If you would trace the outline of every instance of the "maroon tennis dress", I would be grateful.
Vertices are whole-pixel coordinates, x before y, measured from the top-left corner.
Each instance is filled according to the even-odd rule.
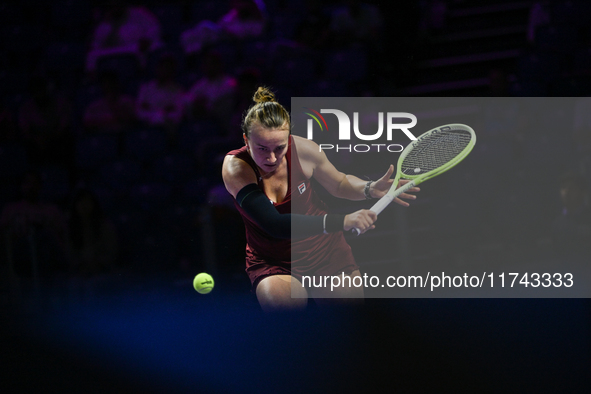
[[[318,235],[303,239],[278,239],[262,230],[234,200],[235,205],[242,217],[245,224],[246,234],[246,271],[249,276],[254,289],[263,278],[273,275],[292,275],[301,280],[301,275],[334,275],[343,272],[349,274],[358,269],[353,257],[350,246],[346,242],[342,232]],[[303,173],[292,136],[290,136],[288,149],[286,156],[289,174],[289,183],[287,195],[282,202],[273,204],[279,213],[284,214],[292,213],[319,216],[327,213],[325,204],[312,189],[310,182]],[[264,191],[263,182],[256,164],[244,146],[240,149],[231,151],[227,155],[233,155],[249,164],[253,169],[258,179],[258,186]]]

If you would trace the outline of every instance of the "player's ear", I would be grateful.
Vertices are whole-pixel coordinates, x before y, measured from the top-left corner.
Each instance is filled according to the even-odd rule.
[[[249,147],[249,143],[248,138],[244,132],[243,134],[243,138],[244,142],[247,147],[247,149],[251,149]]]

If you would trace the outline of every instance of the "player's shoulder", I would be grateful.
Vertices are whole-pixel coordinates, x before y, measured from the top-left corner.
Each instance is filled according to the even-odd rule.
[[[297,147],[304,146],[309,146],[318,145],[313,141],[296,135],[292,135],[293,140]]]
[[[257,177],[253,168],[245,161],[240,158],[233,155],[226,155],[222,165],[222,178],[225,186],[229,193],[236,197],[237,193],[245,186],[251,183],[257,183]]]
[[[293,136],[294,143],[299,157],[304,160],[311,160],[316,162],[322,158],[323,153],[320,149],[318,144],[311,140],[298,136]]]
[[[245,172],[253,172],[252,167],[244,160],[235,155],[229,154],[224,157],[222,168],[222,174],[225,178],[225,176],[237,176]]]

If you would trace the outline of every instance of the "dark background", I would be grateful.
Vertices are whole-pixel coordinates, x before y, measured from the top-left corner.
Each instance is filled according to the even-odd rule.
[[[65,260],[42,243],[24,251],[16,277],[2,274],[2,384],[9,390],[83,391],[130,390],[209,392],[278,392],[371,390],[505,392],[578,392],[588,384],[590,315],[588,300],[507,299],[503,300],[370,300],[360,309],[317,310],[312,303],[306,313],[262,315],[244,272],[242,224],[220,186],[220,158],[230,149],[241,146],[239,126],[227,131],[217,118],[184,118],[176,127],[176,143],[167,143],[166,130],[137,122],[113,135],[86,129],[83,120],[84,109],[100,95],[98,75],[85,71],[85,61],[95,27],[104,16],[105,4],[98,2],[47,1],[1,2],[0,86],[2,97],[2,132],[0,144],[1,207],[20,199],[20,182],[29,169],[39,173],[43,182],[41,198],[71,219],[73,197],[81,186],[92,190],[116,229],[120,247],[115,265],[87,276],[65,270]],[[590,90],[588,3],[583,1],[543,1],[542,16],[532,22],[533,1],[449,1],[372,2],[382,15],[382,23],[371,40],[331,32],[329,19],[345,2],[319,1],[325,16],[313,25],[315,34],[327,34],[326,42],[303,45],[297,28],[308,17],[303,1],[267,1],[265,32],[248,40],[226,39],[214,45],[227,74],[236,78],[254,67],[257,83],[271,86],[282,103],[289,107],[290,97],[423,96],[431,97],[512,96],[587,96]],[[229,2],[147,2],[140,3],[159,18],[164,49],[150,55],[146,66],[118,58],[99,66],[118,74],[124,93],[136,98],[141,85],[154,78],[159,54],[171,54],[177,60],[177,83],[187,90],[202,77],[203,54],[186,57],[179,43],[180,34],[205,19],[216,20],[231,10]],[[51,81],[53,93],[71,104],[70,123],[57,162],[44,162],[31,150],[19,122],[21,110],[31,97],[30,81]],[[491,214],[496,223],[474,223],[490,235],[472,244],[483,255],[519,250],[524,241],[550,249],[564,247],[548,220],[534,240],[514,237],[524,233],[514,226],[503,228],[498,213],[517,218],[531,197],[527,192],[500,195],[499,211]],[[548,217],[560,218],[562,178],[575,179],[585,194],[589,180],[588,128],[577,135],[571,114],[568,126],[548,136],[546,143],[553,146],[553,139],[570,142],[568,154],[574,164],[554,173],[541,171],[548,183],[541,212]],[[503,135],[478,154],[518,159],[524,136],[517,131]],[[190,287],[194,274],[205,270],[214,274],[217,286],[210,295],[200,296]],[[31,251],[56,265],[42,267],[38,278],[31,269]],[[433,194],[415,207],[437,215]],[[514,190],[520,190],[519,175],[509,167],[506,173]],[[465,201],[455,199],[452,188],[446,202],[450,210]],[[8,273],[8,252],[5,243],[0,261]],[[443,246],[441,259],[458,259]],[[429,215],[424,213],[423,224],[432,232]],[[241,113],[237,94],[233,111]],[[536,34],[528,41],[528,28]]]

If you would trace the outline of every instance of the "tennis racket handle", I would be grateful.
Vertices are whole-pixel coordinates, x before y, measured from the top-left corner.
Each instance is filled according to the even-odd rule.
[[[391,195],[386,194],[386,195],[379,199],[370,209],[370,210],[374,212],[378,215],[393,201],[394,197]]]
[[[391,202],[403,193],[415,186],[415,181],[410,181],[395,190],[393,193],[389,192],[377,201],[374,205],[370,210],[374,212],[379,215]]]
[[[374,212],[378,215],[396,198],[401,194],[416,185],[413,181],[407,183],[399,188],[395,190],[395,192],[391,194],[389,193],[380,198],[370,209],[370,210]],[[360,235],[360,231],[356,228],[349,230],[356,235]]]
[[[390,204],[390,202],[395,198],[390,195],[385,195],[385,196],[381,198],[376,203],[370,210],[378,214],[388,205]],[[356,235],[360,235],[360,231],[356,228],[351,228],[351,232]]]

